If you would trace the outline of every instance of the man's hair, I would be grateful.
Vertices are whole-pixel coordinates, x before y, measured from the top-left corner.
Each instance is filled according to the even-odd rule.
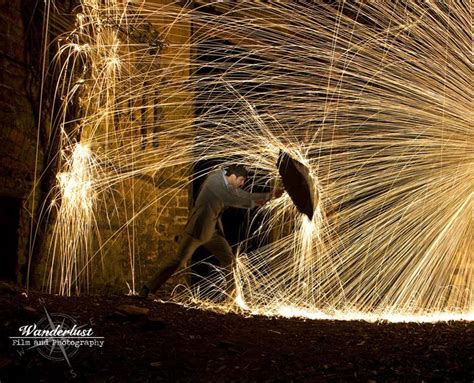
[[[230,176],[230,175],[234,174],[238,177],[243,177],[247,178],[248,176],[248,170],[242,165],[236,164],[232,164],[234,165],[229,165],[226,169],[226,176]]]

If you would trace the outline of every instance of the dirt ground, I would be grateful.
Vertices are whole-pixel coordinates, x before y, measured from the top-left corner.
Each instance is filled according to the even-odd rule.
[[[0,288],[1,345],[0,350],[0,383],[14,382],[292,382],[474,382],[474,322],[447,322],[432,324],[398,323],[369,323],[361,321],[325,321],[256,317],[246,318],[232,314],[220,314],[185,308],[179,305],[143,300],[123,295],[98,295],[78,297],[61,297],[31,291],[27,299],[16,286],[2,282]],[[104,337],[103,347],[80,347],[75,355],[69,357],[71,368],[66,361],[52,361],[40,354],[37,349],[27,350],[12,346],[12,336],[19,336],[18,327],[38,322],[45,314],[44,307],[50,313],[64,313],[74,318],[78,325],[85,324],[93,329],[94,335]]]

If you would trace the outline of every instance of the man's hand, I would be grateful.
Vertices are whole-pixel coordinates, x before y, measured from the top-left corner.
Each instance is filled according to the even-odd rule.
[[[274,198],[280,198],[284,192],[284,189],[277,188],[279,189],[274,189],[272,194],[268,194],[268,199],[260,199],[255,201],[255,204],[260,207],[264,205]]]
[[[273,198],[278,199],[276,198],[280,198],[283,195],[284,191],[284,189],[280,188],[276,188],[278,189],[274,189],[273,194]]]

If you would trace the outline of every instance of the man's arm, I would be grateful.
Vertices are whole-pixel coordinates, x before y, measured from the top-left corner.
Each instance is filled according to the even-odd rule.
[[[239,208],[245,208],[249,209],[262,204],[258,204],[257,201],[263,201],[268,202],[271,198],[271,193],[250,193],[244,190],[240,189],[234,189],[232,190],[228,190],[225,203],[229,206]]]

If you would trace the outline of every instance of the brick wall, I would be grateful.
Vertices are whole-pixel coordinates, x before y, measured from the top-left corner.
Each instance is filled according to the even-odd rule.
[[[105,286],[109,289],[122,290],[127,289],[127,282],[132,288],[132,262],[135,272],[134,287],[138,290],[153,274],[163,259],[177,251],[179,240],[187,220],[190,202],[187,183],[191,170],[191,159],[188,165],[166,168],[152,174],[140,176],[122,181],[115,191],[117,195],[116,201],[125,201],[111,223],[103,221],[102,238],[113,238],[95,262],[95,271],[92,279],[94,287],[101,288]],[[175,124],[189,121],[189,129],[192,129],[193,105],[191,94],[175,88],[169,85],[188,80],[189,74],[188,64],[190,59],[190,51],[181,47],[190,39],[191,27],[188,21],[176,23],[172,20],[156,18],[152,27],[165,38],[166,46],[161,52],[159,59],[155,65],[166,73],[172,73],[172,78],[167,78],[159,84],[168,84],[159,87],[159,92],[153,100],[147,100],[160,109],[160,118],[157,122],[151,107],[144,115],[149,130],[152,125],[154,132],[170,130],[170,135]],[[139,136],[140,132],[139,123],[135,126],[126,121],[121,129],[132,131],[131,135]],[[143,144],[143,149],[150,150],[155,144],[159,147],[162,143],[147,139]],[[169,280],[170,285],[184,281],[180,276]],[[103,207],[112,212],[115,207],[111,202]],[[138,111],[134,121],[138,122],[143,118]],[[133,213],[137,213],[136,217],[125,226]],[[158,78],[141,80],[158,82]],[[140,107],[140,96],[134,105]],[[166,3],[161,1],[153,1],[158,5]],[[98,259],[104,259],[102,264]]]

